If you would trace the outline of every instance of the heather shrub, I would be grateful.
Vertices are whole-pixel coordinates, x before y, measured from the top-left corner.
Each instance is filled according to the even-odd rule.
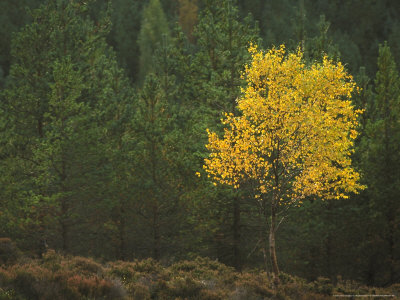
[[[236,280],[237,275],[233,268],[212,260],[208,258],[197,257],[194,261],[184,261],[178,262],[169,267],[167,270],[173,274],[189,273],[195,278],[216,283],[212,280],[218,279],[218,282],[222,284],[230,284]]]
[[[0,300],[11,300],[16,299],[15,291],[13,290],[7,290],[0,287]]]
[[[10,284],[14,276],[14,274],[8,270],[1,267],[0,268],[0,287],[4,287]]]
[[[55,272],[61,269],[62,267],[61,265],[63,257],[55,251],[51,249],[50,249],[42,255],[42,265],[48,269],[54,272]]]
[[[390,295],[384,298],[392,298],[391,295],[398,297],[399,294],[394,290],[391,287],[387,288],[368,287],[361,284],[357,282],[350,280],[343,280],[340,278],[338,278],[338,281],[333,293],[333,294],[344,295]]]
[[[123,284],[120,280],[116,279],[112,279],[114,280],[111,280],[112,284],[110,289],[109,294],[110,299],[124,299],[128,296],[127,291]]]
[[[196,298],[198,300],[200,291],[204,288],[204,285],[199,281],[189,276],[182,277],[178,276],[172,278],[167,282],[165,291],[161,291],[163,296],[167,296],[173,299],[181,297],[184,299],[187,298],[192,299]]]
[[[68,261],[71,270],[76,273],[81,274],[89,275],[90,276],[96,274],[100,275],[103,274],[104,270],[101,264],[100,264],[89,258],[86,258],[77,256],[72,258]]]
[[[257,299],[261,298],[262,299],[266,297],[270,297],[274,295],[274,291],[270,287],[270,283],[267,278],[267,275],[264,273],[256,274],[244,273],[240,274],[235,284],[235,290],[232,297],[236,299]]]
[[[297,279],[293,276],[289,274],[281,272],[279,275],[279,279],[281,284],[294,283],[296,280]]]
[[[324,295],[328,295],[331,296],[333,291],[333,286],[331,283],[330,279],[323,277],[318,277],[316,281],[314,283],[316,293],[317,292]]]
[[[265,272],[256,271],[239,273],[221,263],[205,258],[197,258],[192,261],[182,261],[165,268],[152,259],[129,262],[117,261],[103,265],[91,259],[82,257],[65,257],[50,249],[43,255],[42,259],[31,259],[20,257],[17,264],[0,266],[0,300],[17,299],[21,300],[30,299],[50,300],[57,299],[63,300],[94,299],[188,299],[211,300],[234,299],[238,300],[275,299],[318,300],[331,299],[333,294],[344,295],[400,294],[400,285],[395,285],[386,289],[364,287],[357,282],[339,280],[335,287],[329,279],[321,277],[310,283],[300,278],[282,273],[280,277],[281,284],[276,288]]]
[[[58,253],[54,250],[52,249],[48,249],[44,254],[43,252],[42,258],[41,260],[43,264],[48,264],[46,263],[52,264],[54,263],[61,264],[62,260],[63,260],[63,256]]]
[[[141,283],[136,283],[131,286],[131,291],[133,295],[133,300],[147,300],[151,299],[151,295],[150,292],[149,287]]]
[[[96,272],[89,274],[87,266],[93,267],[93,264],[84,264],[84,268],[80,269],[83,272],[77,273],[78,269],[74,269],[75,273],[74,275],[67,271],[66,274],[58,273],[59,282],[60,281],[64,282],[68,290],[80,296],[79,300],[83,297],[91,299],[123,299],[127,294],[125,289],[123,285],[120,280],[108,278],[104,278],[99,274],[100,272],[97,268],[93,268]]]
[[[123,283],[126,284],[130,282],[138,277],[140,273],[135,270],[135,264],[133,263],[120,261],[116,261],[109,264],[110,270],[109,274],[112,276],[120,278]]]
[[[24,265],[16,266],[15,271],[16,275],[14,280],[13,285],[16,291],[20,294],[28,299],[67,299],[64,295],[66,291],[64,289],[62,283],[53,281],[53,275],[50,270],[34,264],[30,264],[28,265]],[[71,295],[67,293],[70,299],[77,299]]]
[[[52,251],[50,251],[44,255],[43,260],[34,260],[26,264],[15,265],[8,270],[0,269],[0,275],[2,286],[13,288],[21,299],[37,299],[44,300],[63,299],[67,300],[82,299],[123,299],[127,296],[126,291],[121,281],[114,279],[102,277],[103,267],[99,264],[89,259],[78,257],[68,260]]]
[[[8,238],[0,238],[0,265],[5,264],[14,264],[20,255],[20,251],[12,240]]]
[[[314,300],[318,300],[331,299],[332,297],[327,295],[319,294],[311,290],[310,286],[305,286],[296,282],[293,282],[280,286],[277,292],[277,296],[278,296],[283,299]]]
[[[398,284],[394,284],[389,287],[388,290],[390,290],[390,293],[394,295],[396,298],[400,298],[400,283],[396,283]]]
[[[215,290],[206,289],[202,289],[199,294],[199,299],[204,300],[221,300],[228,299],[230,298],[229,293],[229,291],[221,289]]]
[[[135,260],[133,263],[133,267],[136,272],[144,273],[148,273],[148,274],[152,273],[154,274],[161,273],[163,268],[161,266],[158,262],[151,258],[150,258],[139,261],[140,260]]]
[[[101,279],[95,276],[89,277],[85,277],[78,275],[69,278],[67,284],[70,289],[77,291],[81,295],[88,298],[94,298],[111,299],[112,289],[113,283],[105,279]]]

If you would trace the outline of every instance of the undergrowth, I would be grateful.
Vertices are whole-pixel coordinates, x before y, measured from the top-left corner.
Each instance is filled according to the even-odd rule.
[[[197,258],[191,261],[181,261],[165,267],[153,259],[130,261],[116,261],[102,264],[90,258],[65,256],[50,250],[40,259],[30,259],[21,255],[10,240],[4,240],[0,268],[0,300],[15,299],[19,300],[88,299],[134,299],[138,300],[155,299],[200,299],[204,300],[233,299],[237,300],[268,299],[314,299],[318,300],[331,299],[335,296],[342,295],[400,295],[400,284],[384,289],[363,286],[355,282],[339,280],[334,286],[329,279],[322,277],[313,282],[308,282],[303,279],[283,273],[279,276],[281,283],[278,287],[274,286],[270,277],[264,272],[237,272],[232,268],[207,258]]]

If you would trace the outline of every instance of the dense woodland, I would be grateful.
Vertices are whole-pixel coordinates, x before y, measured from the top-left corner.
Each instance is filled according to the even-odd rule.
[[[0,8],[0,237],[10,237],[27,256],[39,257],[50,248],[64,254],[78,255],[111,261],[153,258],[165,266],[200,256],[221,262],[238,270],[257,269],[271,271],[271,261],[264,255],[268,242],[256,201],[246,185],[239,189],[224,185],[213,185],[203,169],[204,160],[208,157],[206,128],[222,133],[221,117],[223,112],[237,112],[236,101],[244,84],[241,74],[251,58],[247,49],[251,41],[264,50],[284,43],[289,51],[303,49],[306,63],[320,62],[325,54],[335,61],[341,61],[361,89],[352,96],[354,107],[365,110],[359,118],[359,132],[352,157],[354,167],[361,175],[361,183],[368,188],[345,199],[325,200],[321,197],[308,197],[301,206],[290,209],[279,226],[276,243],[279,267],[284,272],[312,280],[322,276],[336,282],[340,278],[355,280],[369,286],[388,286],[400,282],[400,81],[397,64],[400,60],[400,2],[391,0],[275,0],[112,0],[83,1],[79,0],[1,0]]]

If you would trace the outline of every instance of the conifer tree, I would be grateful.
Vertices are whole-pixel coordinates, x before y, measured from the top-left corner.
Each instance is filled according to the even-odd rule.
[[[147,74],[144,85],[140,92],[137,102],[137,110],[133,122],[133,127],[135,134],[135,145],[132,153],[133,165],[137,173],[132,185],[136,188],[133,192],[136,198],[137,216],[138,221],[136,230],[136,242],[156,259],[164,258],[173,248],[175,253],[179,253],[180,244],[183,237],[179,237],[180,227],[186,204],[180,201],[183,190],[183,165],[179,161],[185,158],[182,154],[184,139],[182,132],[177,123],[177,117],[170,101],[171,92],[165,85],[165,77],[159,74]]]
[[[50,0],[33,12],[33,24],[26,26],[16,37],[12,46],[14,60],[10,72],[10,77],[4,98],[2,118],[7,134],[2,142],[3,148],[2,168],[9,175],[19,192],[16,200],[24,204],[22,208],[31,207],[30,218],[35,218],[40,230],[37,230],[40,239],[49,239],[53,246],[68,251],[84,251],[76,236],[76,232],[87,233],[86,239],[96,244],[101,242],[97,234],[93,235],[93,231],[101,232],[109,214],[105,206],[111,206],[112,197],[107,186],[112,180],[115,155],[112,151],[125,128],[120,124],[129,110],[125,110],[130,98],[130,91],[122,72],[118,69],[114,54],[105,42],[105,37],[109,30],[109,21],[107,16],[95,25],[87,16],[88,4],[83,1]],[[14,166],[11,172],[6,169],[7,164]],[[94,220],[93,229],[89,229],[90,220]],[[90,247],[89,241],[84,247]]]
[[[194,26],[196,25],[198,17],[198,11],[197,0],[179,0],[179,23],[183,31],[186,35],[187,36],[189,41],[193,42],[194,41],[193,32]]]
[[[384,224],[376,234],[384,237],[384,242],[375,246],[386,251],[379,251],[379,256],[384,257],[382,268],[375,271],[374,277],[380,273],[383,281],[379,284],[389,284],[396,281],[400,273],[400,258],[397,254],[398,245],[396,237],[399,232],[399,217],[400,205],[398,201],[400,170],[400,100],[400,88],[399,75],[389,47],[386,43],[379,48],[378,69],[375,81],[375,100],[369,111],[370,120],[367,124],[365,141],[366,147],[364,154],[364,170],[366,174],[370,204],[373,210],[374,220],[378,224]]]
[[[154,57],[156,49],[164,44],[165,45],[168,41],[170,34],[167,20],[159,0],[150,0],[147,6],[143,8],[141,27],[138,39],[139,49],[140,53],[139,64],[140,81],[143,82],[146,75],[155,71],[155,66]]]
[[[204,134],[206,126],[216,127],[223,111],[230,112],[235,111],[236,103],[243,81],[240,77],[243,67],[250,58],[247,49],[251,41],[258,41],[258,29],[250,15],[241,20],[235,1],[227,0],[219,0],[217,1],[206,1],[205,6],[199,17],[199,22],[194,31],[194,35],[197,40],[197,51],[194,57],[193,68],[195,69],[193,86],[197,107],[197,111],[201,112],[197,123],[202,126],[201,138],[197,139],[199,143],[204,141]],[[213,189],[205,185],[203,195],[208,206],[207,211],[212,212],[212,219],[220,220],[213,224],[214,228],[208,228],[207,232],[214,232],[214,236],[209,238],[214,239],[215,243],[211,248],[215,249],[211,255],[215,255],[224,262],[235,265],[239,270],[242,264],[243,248],[241,233],[243,226],[243,220],[241,204],[243,196],[226,187]],[[204,153],[203,146],[198,144],[197,148]]]
[[[139,50],[138,39],[141,23],[141,19],[144,3],[143,1],[120,0],[112,1],[112,29],[108,37],[108,40],[115,49],[119,63],[125,70],[132,81],[135,82],[139,79]]]

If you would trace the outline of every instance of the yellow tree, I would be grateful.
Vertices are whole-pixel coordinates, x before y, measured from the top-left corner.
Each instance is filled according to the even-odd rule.
[[[346,198],[348,193],[354,193],[364,187],[358,183],[359,174],[351,168],[351,157],[353,142],[357,135],[356,129],[358,116],[361,112],[353,108],[350,99],[355,86],[351,76],[347,74],[342,64],[333,62],[325,57],[322,63],[306,65],[300,50],[296,53],[286,54],[284,46],[265,52],[260,51],[254,46],[250,46],[249,50],[252,56],[252,61],[245,69],[243,76],[248,82],[236,104],[241,115],[226,114],[222,122],[225,126],[224,134],[221,139],[216,133],[208,131],[209,140],[206,147],[211,152],[209,158],[205,160],[204,169],[216,184],[227,184],[237,188],[245,182],[254,188],[254,196],[262,209],[267,225],[269,222],[269,249],[274,276],[277,284],[279,271],[275,247],[275,237],[280,213],[293,206],[299,206],[306,197],[315,195],[323,199],[333,199]]]

